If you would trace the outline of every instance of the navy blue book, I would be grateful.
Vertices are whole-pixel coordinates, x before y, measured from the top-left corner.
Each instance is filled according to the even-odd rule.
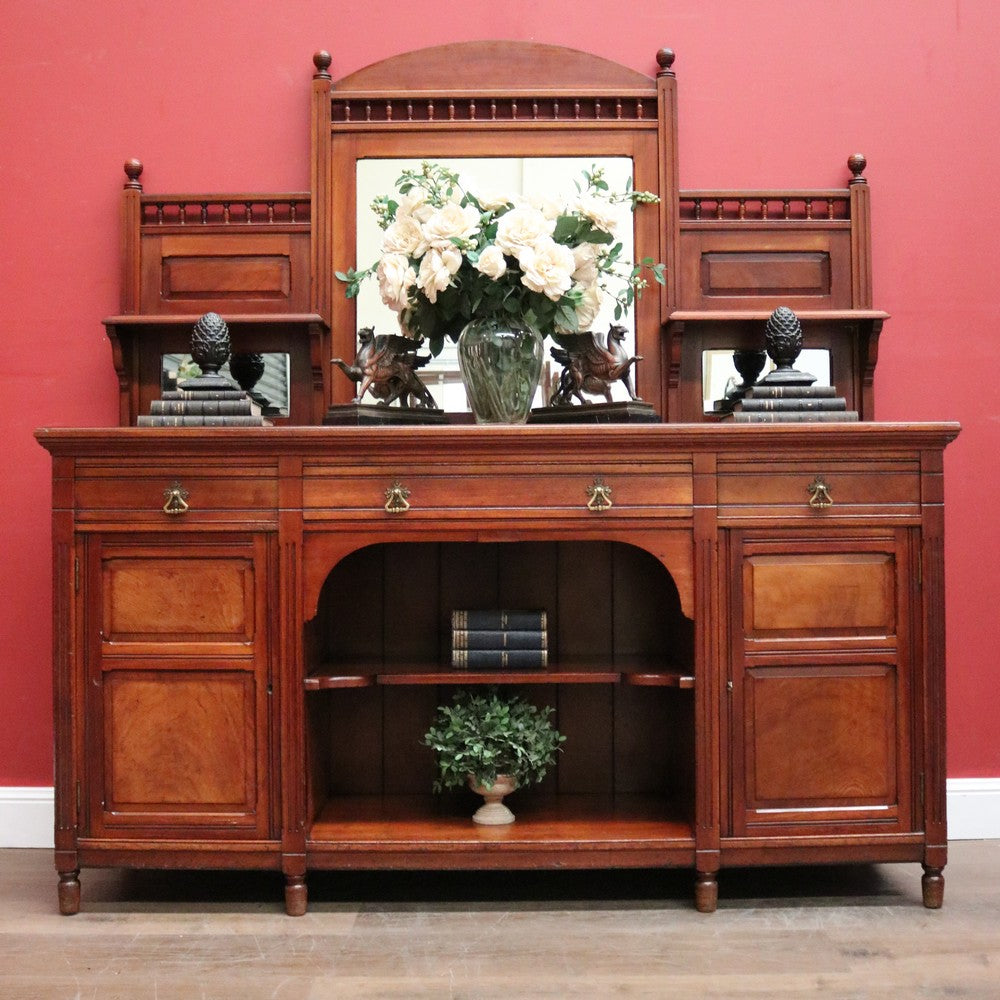
[[[547,614],[545,610],[523,610],[488,609],[484,610],[453,610],[452,615],[452,630],[506,630],[545,631],[547,627]]]
[[[452,649],[478,650],[499,649],[547,649],[547,632],[538,630],[496,630],[454,629],[452,633]]]

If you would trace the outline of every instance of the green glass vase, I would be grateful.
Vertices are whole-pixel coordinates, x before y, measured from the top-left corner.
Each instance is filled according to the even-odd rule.
[[[457,341],[458,361],[470,406],[478,424],[518,424],[527,420],[540,378],[543,358],[543,337],[537,330],[514,319],[484,319],[472,319],[462,330]]]

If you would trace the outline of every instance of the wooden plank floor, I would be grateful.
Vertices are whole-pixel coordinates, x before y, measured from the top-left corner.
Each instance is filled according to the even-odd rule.
[[[277,874],[83,871],[83,911],[74,917],[59,917],[50,851],[0,850],[0,1000],[228,1000],[350,998],[504,998],[767,998],[991,998],[1000,997],[1000,840],[952,844],[944,909],[930,912],[921,907],[918,864],[722,872],[718,913],[701,916],[692,907],[692,874],[679,871],[468,873],[317,873],[310,876],[310,913],[293,919],[282,913],[282,880]]]

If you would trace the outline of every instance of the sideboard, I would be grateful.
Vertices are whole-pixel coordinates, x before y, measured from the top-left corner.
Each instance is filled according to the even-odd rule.
[[[697,909],[716,908],[719,870],[729,866],[840,862],[920,862],[925,906],[941,906],[946,855],[945,790],[942,455],[956,424],[850,424],[473,427],[39,430],[37,439],[52,454],[55,607],[56,858],[61,912],[78,911],[82,866],[272,869],[284,873],[287,912],[306,912],[306,872],[317,869],[686,867],[694,871]],[[514,794],[515,824],[480,828],[470,822],[472,795],[432,796],[433,759],[419,741],[437,706],[457,684],[511,684],[553,708],[566,741],[555,771],[539,787]],[[450,668],[449,623],[453,607],[544,607],[551,625],[551,666],[504,674]]]

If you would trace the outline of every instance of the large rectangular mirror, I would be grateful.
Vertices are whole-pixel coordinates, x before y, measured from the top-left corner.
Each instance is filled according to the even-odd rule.
[[[441,163],[469,173],[470,183],[514,187],[537,196],[570,190],[583,168],[605,164],[619,190],[628,178],[636,189],[659,195],[659,206],[644,206],[622,230],[634,243],[622,256],[667,264],[667,285],[650,287],[631,312],[629,351],[644,358],[635,370],[635,391],[660,412],[666,398],[667,370],[662,331],[675,281],[677,188],[675,145],[675,99],[672,56],[664,55],[655,78],[590,54],[558,46],[519,42],[465,42],[411,52],[368,66],[334,82],[326,71],[330,57],[318,53],[314,97],[314,252],[321,279],[315,287],[316,312],[329,322],[329,341],[324,360],[355,356],[359,328],[374,325],[378,333],[396,330],[395,316],[370,312],[364,300],[348,299],[334,272],[372,265],[377,257],[379,232],[369,207],[375,194],[390,194],[403,164]],[[448,412],[466,408],[447,394],[460,394],[453,364],[441,359],[427,379]],[[348,403],[358,387],[332,365],[328,375],[329,401],[334,405]],[[375,285],[365,292],[381,308]],[[611,325],[603,317],[594,328]]]
[[[612,190],[621,191],[633,183],[633,164],[629,157],[443,157],[433,161],[458,173],[463,191],[499,193],[539,206],[570,204],[584,184],[583,171],[600,168]],[[395,192],[397,181],[403,171],[419,169],[421,160],[409,158],[371,158],[358,161],[356,187],[356,266],[364,268],[378,258],[383,234],[372,206],[376,198]],[[452,413],[469,409],[459,373],[454,342],[447,341],[442,352],[420,371],[420,376],[441,409]],[[364,282],[356,301],[358,329],[372,327],[377,334],[398,332],[397,314],[382,302],[375,280]],[[616,240],[622,244],[622,260],[633,261],[635,241],[632,210],[628,204],[620,204],[616,207]],[[551,363],[546,349],[546,366],[534,405],[544,405],[550,395],[552,379],[558,376],[559,366]],[[615,321],[613,301],[606,296],[604,305],[590,329],[604,332]],[[617,321],[629,331],[623,346],[630,355],[635,353],[634,316],[632,312]],[[615,398],[628,399],[625,387],[617,383],[612,390]]]

